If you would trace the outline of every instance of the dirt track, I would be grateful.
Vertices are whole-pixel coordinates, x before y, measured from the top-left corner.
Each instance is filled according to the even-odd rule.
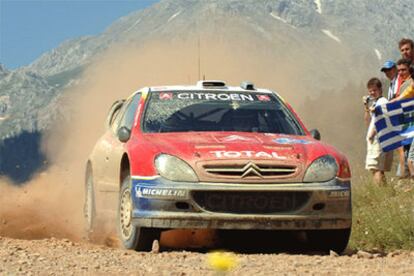
[[[18,240],[0,237],[0,275],[68,275],[91,274],[123,274],[148,275],[219,275],[207,263],[207,254],[198,252],[179,251],[155,253],[144,253],[112,248],[85,243],[77,243],[64,239],[24,240]],[[329,275],[336,274],[379,275],[414,275],[414,252],[395,252],[385,255],[360,252],[347,256],[288,254],[284,253],[270,254],[237,254],[238,265],[229,275],[267,275],[315,274]]]

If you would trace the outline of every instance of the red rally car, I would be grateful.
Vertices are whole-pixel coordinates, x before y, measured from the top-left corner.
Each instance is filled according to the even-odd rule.
[[[115,102],[111,108],[107,120],[107,130],[97,142],[87,162],[84,211],[89,233],[97,230],[99,218],[111,215],[118,228],[119,238],[126,249],[149,250],[154,239],[158,239],[161,231],[169,229],[191,229],[288,230],[305,232],[309,242],[324,250],[330,249],[340,252],[346,248],[351,230],[351,196],[350,169],[346,157],[331,146],[321,142],[318,131],[308,131],[288,104],[276,93],[266,89],[258,89],[251,83],[245,82],[239,87],[231,87],[220,81],[200,81],[194,86],[147,87],[133,93],[128,99]]]

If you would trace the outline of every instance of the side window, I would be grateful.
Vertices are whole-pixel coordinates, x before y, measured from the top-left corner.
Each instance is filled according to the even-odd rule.
[[[119,125],[119,127],[123,127],[124,126],[131,130],[134,122],[135,114],[142,94],[138,93],[137,94],[133,96],[132,100],[127,103],[127,106],[124,113]]]
[[[116,110],[115,111],[111,118],[110,124],[110,128],[111,128],[113,132],[117,132],[116,131],[118,127],[120,114],[121,112],[121,108],[120,108]]]
[[[126,100],[119,100],[115,102],[114,102],[109,111],[108,114],[106,121],[106,127],[109,128],[114,129],[115,121],[119,121],[119,115],[125,101]]]

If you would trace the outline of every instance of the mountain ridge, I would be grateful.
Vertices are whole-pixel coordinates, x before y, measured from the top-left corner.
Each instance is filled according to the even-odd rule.
[[[210,17],[213,13],[217,16],[243,16],[247,18],[254,14],[256,19],[267,17],[274,19],[274,24],[285,24],[297,29],[305,31],[321,32],[330,38],[324,30],[343,41],[350,40],[356,32],[359,39],[363,38],[372,46],[372,52],[376,49],[380,52],[381,58],[388,59],[398,55],[397,46],[397,41],[402,37],[408,36],[414,32],[413,27],[408,27],[405,32],[398,28],[400,22],[407,22],[406,26],[414,26],[414,20],[409,16],[401,16],[408,5],[403,1],[378,0],[382,3],[375,4],[368,1],[348,1],[346,5],[338,1],[321,1],[322,13],[317,11],[315,2],[305,1],[268,0],[258,3],[254,1],[218,1],[164,0],[146,9],[131,13],[117,20],[98,36],[87,36],[74,39],[64,42],[56,48],[44,54],[27,67],[31,70],[36,71],[43,75],[48,76],[60,73],[66,70],[71,70],[80,65],[86,65],[89,59],[102,52],[115,43],[149,37],[153,34],[159,32],[165,36],[163,29],[168,29],[165,23],[174,24],[174,20],[184,16],[187,18],[193,14]],[[376,12],[366,12],[378,10],[380,5],[389,6],[393,4],[393,12],[380,17],[387,20],[375,20]],[[371,22],[376,22],[367,26],[361,18],[366,18]],[[192,25],[195,20],[188,20]],[[380,31],[385,29],[389,27],[389,31]],[[396,24],[390,24],[393,20]]]

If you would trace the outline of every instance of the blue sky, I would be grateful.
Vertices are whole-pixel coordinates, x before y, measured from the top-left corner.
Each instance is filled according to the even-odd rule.
[[[43,53],[48,51],[56,47],[65,40],[84,35],[94,35],[102,32],[113,22],[117,19],[133,11],[147,7],[160,0],[0,0],[0,63],[4,64],[8,69],[14,69],[18,67],[30,64]]]

